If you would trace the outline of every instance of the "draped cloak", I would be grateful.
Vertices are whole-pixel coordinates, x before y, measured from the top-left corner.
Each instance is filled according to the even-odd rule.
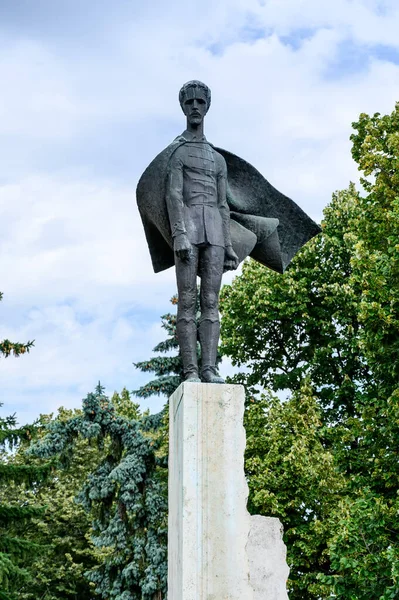
[[[227,200],[230,210],[230,229],[233,248],[241,261],[249,256],[278,273],[283,273],[295,254],[304,244],[321,231],[320,227],[293,201],[273,187],[253,166],[237,156],[225,150],[215,147],[214,150],[222,155],[226,161],[228,178],[227,191]],[[142,175],[138,183],[136,194],[138,207],[142,220],[155,273],[174,266],[173,242],[166,204],[166,190],[168,170],[170,158],[178,147],[186,142],[185,138],[179,137],[154,158]]]

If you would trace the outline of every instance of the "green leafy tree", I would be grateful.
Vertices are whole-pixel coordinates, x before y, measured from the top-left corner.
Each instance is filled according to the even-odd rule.
[[[374,597],[384,600],[399,597],[399,529],[397,524],[399,471],[397,458],[399,447],[399,387],[398,383],[399,365],[399,243],[399,103],[391,115],[362,115],[354,125],[352,154],[364,176],[361,180],[366,194],[359,197],[358,216],[351,226],[356,230],[357,240],[351,262],[352,270],[350,284],[358,289],[358,318],[360,326],[360,343],[371,377],[368,386],[363,391],[363,403],[358,406],[359,415],[347,429],[345,438],[357,441],[356,453],[351,453],[353,466],[349,483],[352,494],[341,504],[341,518],[337,518],[330,545],[330,552],[334,569],[333,590],[340,599],[355,594],[359,600]]]
[[[359,198],[359,213],[356,223],[358,238],[352,262],[353,270],[352,282],[360,288],[359,320],[362,326],[362,340],[367,356],[368,363],[375,373],[380,385],[384,385],[384,392],[387,396],[396,389],[399,375],[399,201],[399,102],[392,114],[381,116],[378,112],[372,116],[361,114],[359,120],[353,124],[355,132],[351,137],[353,144],[352,155],[364,175],[361,182],[368,194]]]
[[[315,580],[314,571],[315,563],[325,573],[330,573],[330,561],[326,550],[329,534],[328,522],[331,513],[335,508],[344,487],[344,479],[337,470],[332,452],[325,445],[325,436],[319,407],[309,383],[305,380],[300,390],[295,392],[291,398],[283,403],[273,394],[262,394],[259,398],[249,395],[245,415],[245,424],[247,439],[245,466],[250,492],[248,506],[250,513],[279,517],[285,526],[285,538],[291,559],[295,564],[291,571],[291,587],[296,590],[296,597],[313,597],[307,593],[315,591],[315,597],[321,597],[322,586]]]
[[[232,286],[225,286],[222,291],[221,310],[223,315],[222,330],[222,352],[231,357],[234,365],[246,364],[250,369],[244,380],[249,385],[260,385],[276,391],[299,390],[305,377],[309,377],[324,409],[324,418],[333,423],[354,413],[355,383],[366,384],[371,378],[361,351],[357,313],[359,289],[350,285],[351,259],[357,239],[350,226],[358,210],[358,196],[352,184],[349,189],[336,194],[324,213],[323,232],[304,247],[283,276],[266,269],[254,261],[244,263],[242,276],[236,278]]]
[[[40,544],[29,539],[28,533],[34,518],[43,513],[43,509],[29,499],[29,491],[35,488],[48,474],[50,468],[47,464],[39,466],[24,464],[13,464],[12,453],[23,440],[30,440],[34,426],[17,427],[15,415],[0,419],[0,600],[7,600],[19,599],[19,594],[25,583],[33,579],[32,564],[36,555],[43,550]],[[13,495],[12,491],[17,487],[19,491],[18,495]]]
[[[331,598],[365,600],[369,598],[385,600],[399,596],[398,561],[399,544],[397,523],[399,474],[397,457],[399,449],[398,410],[399,243],[399,162],[399,105],[391,115],[361,115],[352,137],[354,158],[369,181],[362,179],[366,195],[358,194],[353,185],[335,195],[324,213],[323,233],[306,245],[283,276],[277,275],[250,261],[245,264],[242,275],[222,291],[223,350],[236,365],[247,365],[247,371],[236,378],[253,388],[268,388],[285,396],[285,400],[266,407],[255,393],[255,407],[259,402],[260,420],[246,420],[253,429],[251,450],[246,459],[251,494],[250,506],[264,514],[279,516],[284,524],[291,572],[289,585],[292,599]],[[316,442],[303,454],[297,448],[295,422],[300,420],[304,384],[312,391],[303,405],[310,420],[305,426],[307,444],[317,432]],[[297,458],[296,471],[290,470],[293,455]],[[319,425],[315,427],[312,415],[318,414]],[[264,449],[271,444],[270,456]]]
[[[27,540],[25,535],[33,516],[41,512],[40,508],[28,501],[25,494],[26,490],[33,487],[47,475],[49,466],[14,465],[10,457],[22,440],[31,439],[33,426],[18,428],[15,415],[4,418],[0,418],[0,600],[12,600],[18,597],[19,591],[24,582],[32,578],[32,574],[29,570],[29,566],[35,553],[39,551],[38,545]],[[29,351],[34,342],[16,343],[6,339],[0,342],[0,357],[18,356]],[[22,486],[21,495],[12,503],[9,499],[9,490],[15,483]],[[3,296],[0,291],[0,302]]]

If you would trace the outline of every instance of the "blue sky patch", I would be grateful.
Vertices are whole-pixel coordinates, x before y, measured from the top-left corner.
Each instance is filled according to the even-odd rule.
[[[221,56],[228,47],[234,44],[241,43],[245,43],[249,44],[254,43],[258,40],[269,37],[274,31],[270,28],[266,28],[264,25],[260,24],[254,15],[247,14],[243,25],[239,30],[234,32],[234,36],[230,35],[225,37],[221,36],[220,40],[206,45],[207,51],[208,49],[213,56]]]
[[[358,44],[353,40],[347,39],[338,44],[336,52],[327,66],[324,72],[325,79],[337,79],[361,73],[368,69],[371,61],[374,59],[395,64],[399,64],[399,49],[394,47],[380,44],[376,45]]]
[[[373,47],[373,57],[378,59],[382,61],[391,62],[395,64],[399,64],[399,48],[383,45],[377,45]]]
[[[300,28],[295,30],[294,30],[288,35],[284,36],[280,36],[280,39],[283,44],[289,46],[295,51],[301,48],[304,42],[311,39],[315,34],[318,30],[318,28]]]

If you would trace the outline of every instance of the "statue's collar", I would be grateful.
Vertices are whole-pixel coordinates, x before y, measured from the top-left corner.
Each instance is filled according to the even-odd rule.
[[[183,140],[181,141],[192,142],[207,142],[207,140],[205,136],[204,135],[200,136],[198,136],[186,130],[177,138]]]

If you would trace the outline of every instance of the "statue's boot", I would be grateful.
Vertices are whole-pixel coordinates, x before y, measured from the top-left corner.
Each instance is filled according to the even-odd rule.
[[[194,319],[178,318],[176,326],[176,330],[182,359],[184,376],[185,381],[198,383],[201,382],[198,371],[197,346],[197,326]]]
[[[206,383],[225,383],[223,378],[219,374],[216,367],[217,351],[220,332],[220,324],[218,320],[205,319],[200,321],[199,328],[199,337],[201,348],[201,356],[202,360],[201,377],[202,381]]]

